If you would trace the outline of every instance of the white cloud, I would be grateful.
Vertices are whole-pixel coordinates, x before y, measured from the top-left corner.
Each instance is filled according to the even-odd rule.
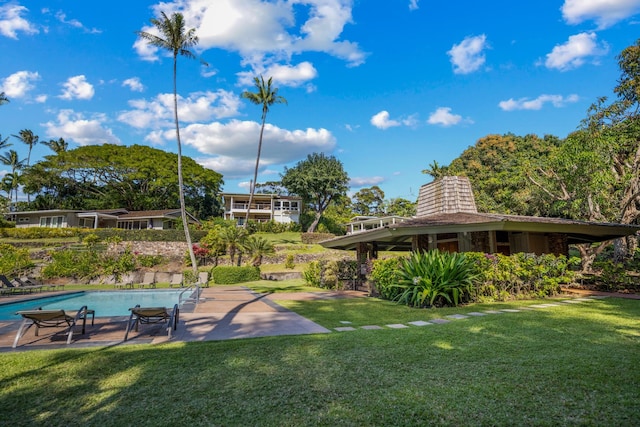
[[[585,21],[591,20],[595,21],[599,29],[603,29],[632,16],[640,11],[640,0],[566,0],[561,8],[563,17],[568,24],[579,24]]]
[[[418,2],[420,1],[418,0],[410,0],[409,3],[409,9],[412,10],[417,10],[419,7]]]
[[[242,58],[242,64],[256,70],[265,69],[277,63],[283,62],[288,63],[293,55],[305,52],[322,52],[346,61],[348,66],[357,66],[364,62],[366,55],[356,43],[341,38],[345,25],[352,23],[352,0],[291,0],[272,2],[257,0],[221,0],[214,2],[207,0],[193,0],[187,3],[180,2],[180,11],[184,15],[187,28],[196,28],[199,39],[198,50],[203,51],[215,48],[238,52]],[[152,61],[158,60],[158,50],[139,38],[134,44],[134,48],[142,59]],[[154,7],[154,15],[159,16],[161,10],[170,15],[166,2]],[[154,27],[146,26],[140,30],[157,35]]]
[[[392,127],[400,126],[402,124],[396,120],[390,120],[389,118],[390,116],[388,112],[383,110],[373,116],[370,120],[371,124],[376,127],[383,130]]]
[[[579,99],[578,95],[572,94],[566,97],[559,95],[553,95],[543,94],[534,99],[522,98],[515,100],[513,98],[499,103],[499,107],[504,111],[525,110],[540,110],[547,102],[557,108],[562,107],[568,103],[573,103],[578,101]]]
[[[129,87],[131,91],[140,92],[144,91],[144,85],[143,85],[138,77],[133,77],[123,81],[122,86]]]
[[[361,187],[377,185],[385,181],[385,178],[380,176],[375,176],[371,177],[355,177],[350,179],[349,186],[358,188]]]
[[[6,96],[10,98],[21,98],[26,96],[28,92],[34,88],[33,82],[39,80],[40,76],[38,72],[23,71],[19,71],[5,78],[2,82],[0,92],[5,92]]]
[[[99,30],[94,28],[90,29],[84,26],[81,22],[76,19],[71,19],[67,20],[66,13],[59,11],[55,14],[55,18],[62,23],[70,26],[76,28],[81,29],[85,32],[95,34],[102,32]]]
[[[0,34],[13,39],[17,39],[18,37],[17,33],[22,32],[26,34],[34,34],[39,32],[36,27],[21,16],[29,10],[27,8],[14,3],[8,3],[0,7]]]
[[[447,107],[440,107],[428,117],[427,123],[434,125],[440,125],[446,127],[458,124],[462,121],[462,116],[451,113],[451,108]]]
[[[546,55],[545,67],[553,69],[554,68],[563,71],[570,70],[579,67],[584,64],[589,57],[595,57],[607,54],[608,48],[607,44],[598,45],[597,40],[597,35],[593,32],[589,33],[581,33],[576,35],[570,36],[567,42],[561,45],[555,46],[551,52]]]
[[[62,93],[59,97],[62,99],[68,100],[79,99],[88,100],[92,98],[94,94],[94,88],[91,84],[86,81],[86,77],[83,75],[80,75],[69,78],[63,85],[64,89]]]
[[[231,92],[223,90],[219,90],[215,92],[208,91],[191,93],[188,98],[178,97],[178,113],[181,122],[190,123],[213,119],[228,118],[237,115],[241,102],[238,96]],[[153,100],[140,99],[128,101],[133,109],[119,114],[118,120],[139,129],[172,127],[174,118],[173,103],[173,94],[159,94]]]
[[[289,65],[273,64],[265,68],[255,69],[251,71],[238,73],[239,79],[239,84],[246,85],[253,85],[253,78],[257,76],[262,75],[266,79],[273,76],[273,81],[278,85],[294,87],[298,87],[311,80],[317,77],[317,69],[309,62],[305,61],[294,66]]]
[[[486,35],[483,35],[471,37],[472,36],[466,37],[463,41],[458,44],[454,44],[452,48],[446,53],[450,56],[455,74],[467,74],[476,71],[484,64],[486,59],[484,54],[484,50],[490,48],[486,40]]]
[[[63,138],[68,141],[72,141],[80,145],[93,145],[109,143],[112,144],[120,144],[120,140],[113,134],[112,130],[103,126],[106,121],[106,117],[102,114],[97,114],[87,120],[82,113],[77,113],[72,110],[61,110],[58,114],[56,121],[51,121],[43,124],[48,138]]]
[[[193,147],[201,153],[214,156],[205,160],[197,159],[200,163],[212,168],[230,178],[245,176],[252,171],[255,166],[255,157],[260,129],[260,124],[252,121],[231,120],[227,123],[214,122],[209,124],[192,124],[185,127],[180,131],[184,143]],[[286,164],[304,157],[313,152],[329,152],[335,147],[336,141],[334,136],[326,129],[287,130],[268,124],[264,128],[263,145],[260,163],[262,167]],[[168,131],[163,135],[167,140],[175,138],[175,132]]]

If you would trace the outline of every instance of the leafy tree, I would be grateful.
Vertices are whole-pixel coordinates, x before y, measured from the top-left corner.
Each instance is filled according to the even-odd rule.
[[[393,215],[406,217],[410,217],[416,215],[417,203],[413,202],[403,198],[394,198],[389,201],[386,205],[385,210],[386,215]]]
[[[25,189],[37,195],[31,206],[36,209],[64,208],[69,209],[98,209],[125,208],[129,210],[146,210],[178,208],[179,186],[176,171],[177,158],[175,154],[145,146],[135,145],[129,147],[109,144],[86,146],[48,156],[42,161],[33,165],[24,173]],[[191,213],[202,219],[219,214],[219,193],[222,182],[221,175],[198,164],[188,157],[183,157],[185,203]]]
[[[292,168],[286,168],[282,178],[282,184],[290,193],[299,195],[315,212],[314,219],[307,232],[314,232],[324,212],[332,201],[337,197],[345,195],[348,187],[349,178],[343,167],[342,163],[333,156],[326,156],[322,153],[309,154],[306,159],[299,162]]]
[[[262,194],[273,194],[282,195],[286,194],[287,190],[283,187],[281,182],[277,181],[270,181],[263,183],[255,183],[254,186],[257,193]]]
[[[10,102],[8,98],[6,97],[5,92],[1,92],[0,95],[0,105],[3,105]]]
[[[193,272],[197,277],[197,265],[189,231],[187,218],[184,192],[183,187],[182,154],[179,128],[179,124],[177,100],[177,57],[179,55],[194,59],[196,56],[190,49],[194,47],[198,44],[198,39],[193,28],[186,30],[183,15],[180,13],[173,13],[170,18],[163,12],[161,12],[161,19],[151,18],[150,22],[154,25],[161,36],[145,32],[139,31],[135,32],[139,37],[145,40],[152,46],[172,52],[173,60],[173,78],[174,112],[178,153],[178,166],[179,194],[181,213],[185,236],[189,251]]]
[[[68,147],[68,143],[62,138],[57,139],[59,140],[52,139],[48,141],[41,141],[42,144],[45,145],[51,149],[54,153],[58,154],[64,151],[67,151]]]
[[[254,104],[262,106],[261,126],[253,180],[250,191],[249,201],[247,207],[247,215],[244,225],[245,229],[249,220],[251,206],[256,184],[263,139],[263,135],[266,118],[270,106],[276,103],[282,103],[287,104],[286,98],[278,95],[278,88],[272,88],[272,77],[270,77],[265,84],[264,77],[254,77],[254,82],[257,92],[244,91],[241,96]]]
[[[361,215],[379,215],[384,213],[383,209],[384,205],[384,192],[377,186],[373,186],[369,188],[364,188],[355,193],[352,197],[353,209],[354,212]]]
[[[548,204],[541,196],[539,189],[531,185],[529,178],[530,172],[545,167],[550,156],[563,142],[556,137],[548,135],[542,138],[535,135],[517,136],[513,134],[489,135],[478,140],[475,145],[466,150],[447,167],[436,165],[438,170],[447,175],[467,176],[472,184],[477,207],[480,212],[495,212],[508,214],[553,216],[554,212],[549,210]],[[430,169],[422,171],[428,173],[433,172],[433,164]]]

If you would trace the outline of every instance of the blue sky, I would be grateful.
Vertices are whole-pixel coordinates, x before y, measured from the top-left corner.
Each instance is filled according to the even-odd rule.
[[[22,158],[27,157],[27,146],[11,136],[29,128],[42,140],[64,138],[71,148],[91,144],[143,144],[176,152],[172,105],[172,60],[137,38],[135,31],[152,31],[148,19],[177,11],[184,14],[188,28],[195,28],[201,41],[194,51],[210,65],[180,57],[178,65],[178,88],[183,154],[224,175],[226,192],[246,192],[255,165],[261,109],[239,97],[244,90],[252,90],[252,78],[257,75],[271,76],[288,105],[274,105],[268,115],[258,182],[278,180],[286,165],[290,167],[314,151],[337,156],[351,178],[351,192],[378,184],[388,199],[399,197],[415,200],[420,186],[431,179],[420,172],[434,160],[445,165],[485,135],[509,133],[566,136],[578,127],[589,106],[600,96],[612,96],[619,74],[615,57],[639,38],[640,0],[523,0],[519,1],[347,0],[181,0],[158,3],[144,0],[99,2],[62,0],[0,1],[0,49],[3,53],[0,86],[11,102],[0,107],[0,136],[9,139]],[[32,163],[52,152],[41,144],[32,151]],[[9,171],[0,165],[0,176]]]

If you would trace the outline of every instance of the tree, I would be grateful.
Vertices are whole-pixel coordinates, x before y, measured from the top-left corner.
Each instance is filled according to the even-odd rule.
[[[307,232],[314,232],[324,211],[335,198],[346,194],[348,187],[349,177],[343,168],[343,164],[333,156],[326,156],[322,153],[311,153],[306,159],[299,162],[292,168],[286,168],[282,178],[282,184],[290,193],[299,195],[315,212],[315,217]]]
[[[59,140],[52,139],[48,141],[41,141],[41,143],[51,149],[54,153],[58,154],[62,152],[67,151],[68,147],[68,143],[62,138],[57,139]]]
[[[38,143],[39,137],[32,132],[32,131],[28,129],[24,129],[20,131],[18,135],[12,135],[24,143],[29,147],[28,151],[28,155],[26,161],[26,167],[28,168],[30,165],[30,158],[33,147],[35,145]],[[30,195],[31,194],[27,193],[27,202],[30,203]]]
[[[177,208],[179,195],[178,177],[176,173],[177,155],[147,146],[136,145],[126,146],[103,144],[104,145],[85,146],[48,156],[42,161],[25,170],[24,177],[25,190],[37,195],[32,204],[35,209],[63,208],[68,209],[101,209],[124,208],[131,210],[149,210]],[[223,182],[221,175],[200,165],[188,157],[183,157],[185,202],[187,211],[201,219],[219,215],[219,192]]]
[[[393,215],[405,217],[411,217],[416,215],[416,202],[412,202],[406,199],[402,198],[395,198],[390,200],[386,206],[385,211],[386,215]]]
[[[0,105],[3,105],[10,102],[8,98],[6,97],[5,92],[1,92],[0,95]]]
[[[377,186],[373,186],[369,188],[364,188],[355,193],[352,197],[353,211],[358,214],[363,215],[378,215],[383,214],[384,196],[384,192]]]
[[[12,146],[12,144],[8,142],[9,137],[3,139],[1,135],[0,136],[0,149],[6,148],[10,146]]]
[[[244,226],[246,229],[249,220],[251,205],[254,194],[257,181],[257,177],[263,140],[263,135],[266,118],[270,106],[276,103],[282,103],[287,104],[286,99],[278,95],[278,88],[272,88],[272,76],[265,83],[264,79],[261,75],[260,78],[254,76],[254,82],[257,92],[244,91],[241,96],[254,104],[262,106],[261,125],[256,162],[254,172],[254,176],[250,190],[249,202],[248,202],[246,219]]]
[[[231,263],[233,266],[234,262],[236,253],[241,249],[245,239],[248,235],[247,231],[243,228],[235,226],[225,227],[220,231],[220,236],[225,243],[227,249],[227,253],[229,254]]]
[[[180,13],[173,13],[170,18],[163,12],[161,12],[161,19],[150,18],[150,21],[156,28],[161,36],[137,30],[136,34],[141,38],[147,41],[152,46],[172,52],[173,60],[173,82],[174,116],[178,153],[178,166],[179,194],[181,213],[185,236],[188,247],[194,277],[197,277],[198,273],[197,265],[189,231],[184,196],[182,166],[182,155],[179,124],[177,100],[177,59],[178,55],[184,56],[195,60],[196,56],[190,49],[198,45],[198,39],[193,28],[186,30],[183,15]],[[202,63],[206,64],[202,59]]]
[[[15,201],[17,204],[18,198],[18,187],[21,180],[18,171],[22,169],[25,165],[25,160],[20,160],[18,153],[14,150],[10,150],[3,155],[0,155],[0,160],[3,164],[11,167],[11,172],[10,174],[11,178],[12,186],[15,191]]]

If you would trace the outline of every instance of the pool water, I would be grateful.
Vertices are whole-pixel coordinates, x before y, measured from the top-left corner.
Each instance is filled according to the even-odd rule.
[[[112,291],[90,291],[40,298],[32,300],[0,305],[0,320],[19,320],[20,316],[15,314],[19,310],[46,309],[61,309],[75,311],[85,305],[90,309],[95,310],[95,317],[129,316],[129,309],[138,304],[143,307],[153,307],[162,306],[171,308],[179,302],[179,296],[185,289],[172,290],[142,290]],[[185,294],[184,298],[190,296]]]

